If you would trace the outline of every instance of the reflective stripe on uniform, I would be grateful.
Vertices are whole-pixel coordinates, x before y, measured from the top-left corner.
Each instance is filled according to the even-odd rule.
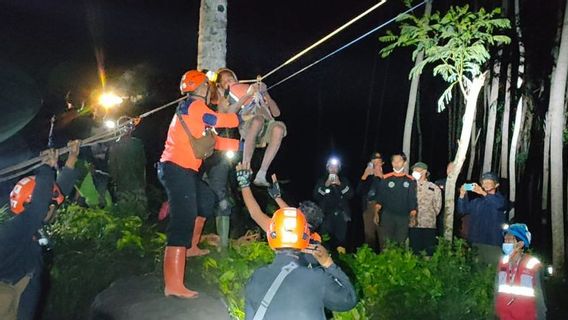
[[[525,268],[532,269],[537,265],[541,263],[540,262],[537,258],[533,257],[531,257],[527,263]]]
[[[349,186],[347,186],[340,192],[343,194],[347,193],[349,190]]]
[[[530,297],[534,297],[535,295],[534,289],[530,287],[526,287],[513,285],[500,284],[498,288],[498,293],[503,293],[521,296]]]

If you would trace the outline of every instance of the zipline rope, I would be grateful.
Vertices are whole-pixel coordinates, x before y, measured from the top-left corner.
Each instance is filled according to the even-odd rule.
[[[297,71],[289,76],[284,78],[276,83],[270,86],[267,90],[273,89],[275,87],[281,84],[303,72],[336,54],[381,29],[393,22],[400,16],[408,13],[416,9],[425,4],[425,3],[430,0],[426,0],[401,13],[382,24],[369,31],[337,49],[312,63]]]
[[[186,99],[184,96],[142,114],[135,118],[131,118],[126,122],[111,130],[96,134],[82,141],[81,147],[85,147],[116,140],[132,130],[142,119]],[[282,64],[263,76],[253,80],[240,81],[246,83],[262,81],[282,68],[296,60],[319,45],[326,41],[352,24],[384,4],[388,0],[381,0],[381,1],[333,31],[313,44],[292,57]],[[364,34],[314,62],[288,76],[268,88],[268,91],[327,59],[393,22],[401,15],[410,12],[423,5],[430,0],[425,0]],[[36,157],[0,170],[0,182],[7,181],[34,170],[42,165],[41,157]],[[59,155],[70,152],[68,146],[58,149]]]
[[[349,21],[314,43],[300,52],[293,56],[282,64],[266,74],[262,76],[257,79],[251,80],[244,80],[239,82],[244,83],[252,83],[263,80],[299,58],[316,47],[323,43],[354,23],[378,8],[384,4],[388,0],[381,0],[380,2],[374,5],[365,11]]]
[[[142,114],[135,118],[130,119],[124,123],[120,124],[115,128],[111,130],[101,132],[83,140],[81,146],[82,147],[86,147],[119,139],[121,137],[129,131],[129,127],[137,125],[140,120],[177,103],[187,98],[184,96],[160,106]],[[34,170],[42,165],[41,157],[39,156],[0,170],[0,182],[7,181]],[[58,149],[60,155],[70,152],[69,151],[69,147],[65,147]]]

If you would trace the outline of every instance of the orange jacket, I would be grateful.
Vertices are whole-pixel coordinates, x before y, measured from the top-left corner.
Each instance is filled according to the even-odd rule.
[[[233,128],[238,126],[240,121],[238,116],[234,113],[230,114],[218,113],[210,109],[202,99],[195,99],[180,106],[182,117],[193,137],[200,138],[207,126],[219,128]],[[168,161],[176,164],[184,168],[190,169],[198,171],[203,161],[195,157],[188,137],[182,125],[179,121],[176,114],[174,115],[169,127],[168,134],[160,161],[164,162]],[[239,148],[239,140],[220,137],[216,137],[216,142],[215,149],[220,150],[228,150],[237,151]]]

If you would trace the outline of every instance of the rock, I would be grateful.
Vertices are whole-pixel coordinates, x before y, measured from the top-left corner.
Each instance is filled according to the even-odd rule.
[[[214,293],[208,293],[199,284],[190,287],[200,292],[200,296],[195,299],[182,299],[163,296],[162,280],[154,276],[135,276],[117,280],[108,288],[97,295],[91,307],[89,319],[94,320],[154,320],[158,319],[169,320],[199,320],[212,319],[219,320],[230,319],[224,302],[219,297],[214,297]]]

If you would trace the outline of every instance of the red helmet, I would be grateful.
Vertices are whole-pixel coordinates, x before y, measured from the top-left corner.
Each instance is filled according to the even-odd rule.
[[[280,208],[274,214],[271,223],[267,232],[267,236],[270,247],[274,249],[290,248],[293,249],[302,250],[308,247],[310,239],[310,233],[307,222],[303,214],[299,209],[293,208]]]
[[[21,214],[25,210],[24,206],[32,201],[32,194],[36,185],[35,176],[29,176],[19,180],[13,189],[10,194],[10,207],[12,212],[17,215]],[[64,200],[64,196],[58,186],[54,182],[52,193],[53,191],[52,200],[58,205],[62,204]]]
[[[182,76],[180,84],[180,90],[182,94],[189,93],[194,91],[200,86],[208,81],[207,75],[202,72],[195,70],[188,71]]]

